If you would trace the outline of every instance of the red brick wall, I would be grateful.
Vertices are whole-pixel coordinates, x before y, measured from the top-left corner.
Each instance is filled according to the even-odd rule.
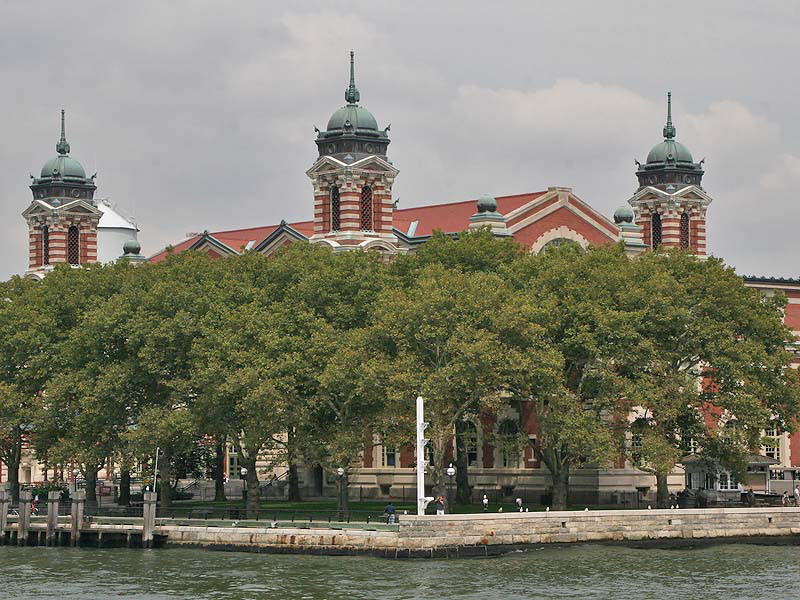
[[[552,229],[565,226],[583,236],[590,244],[599,245],[613,243],[611,239],[591,224],[575,214],[566,208],[561,208],[521,229],[514,234],[514,239],[518,242],[529,247],[533,246],[542,235]]]

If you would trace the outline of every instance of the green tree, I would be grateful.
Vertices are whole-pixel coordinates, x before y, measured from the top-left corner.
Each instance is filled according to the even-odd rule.
[[[510,238],[497,238],[488,227],[482,229],[460,232],[457,236],[448,235],[440,231],[435,231],[429,240],[410,254],[402,255],[396,258],[389,267],[390,280],[397,286],[412,285],[421,270],[431,265],[437,264],[449,269],[458,269],[465,272],[501,273],[525,255],[525,248]],[[468,426],[468,417],[475,418],[480,416],[466,412],[455,424],[454,442],[456,450],[453,462],[456,469],[456,501],[467,505],[471,500],[471,492],[468,473],[469,468],[465,437]]]
[[[797,372],[791,368],[793,335],[782,322],[783,296],[761,297],[757,290],[746,287],[734,270],[715,258],[701,260],[682,252],[671,252],[665,255],[649,253],[632,262],[631,284],[638,289],[643,318],[637,324],[648,343],[636,354],[640,365],[629,374],[633,385],[630,398],[637,411],[633,428],[641,443],[634,458],[640,466],[656,474],[659,507],[668,505],[667,476],[685,453],[692,438],[699,445],[706,460],[714,460],[734,470],[741,470],[744,453],[756,451],[761,444],[761,430],[774,420],[782,431],[794,431],[800,407],[800,389]]]
[[[468,273],[432,265],[421,271],[413,286],[389,289],[380,297],[373,326],[376,344],[393,369],[387,390],[392,414],[413,414],[414,399],[420,394],[425,400],[425,417],[429,424],[426,434],[429,439],[431,462],[428,470],[435,494],[444,494],[444,471],[449,445],[456,423],[469,413],[496,412],[506,405],[508,395],[537,396],[547,391],[554,375],[555,357],[545,343],[540,326],[528,321],[522,330],[507,327],[502,318],[513,312],[511,288],[499,276],[480,272]]]
[[[621,454],[620,448],[625,429],[619,423],[628,411],[624,401],[629,383],[626,376],[633,371],[642,348],[646,341],[636,327],[642,318],[638,293],[630,288],[630,262],[620,245],[584,250],[570,245],[520,259],[506,275],[519,287],[521,294],[518,306],[524,315],[523,322],[509,323],[515,328],[524,327],[524,319],[537,323],[546,330],[545,339],[560,354],[560,363],[552,394],[531,397],[530,404],[539,428],[540,456],[551,475],[553,508],[564,509],[568,500],[570,472],[589,463],[606,464]]]

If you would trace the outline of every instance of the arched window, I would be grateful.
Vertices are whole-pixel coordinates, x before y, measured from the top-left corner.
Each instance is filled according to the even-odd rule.
[[[662,227],[661,218],[658,213],[654,213],[651,220],[652,225],[651,238],[651,245],[654,250],[660,246],[662,242]]]
[[[543,246],[539,252],[543,253],[553,248],[561,246],[569,246],[577,248],[582,248],[579,243],[574,240],[566,238],[556,238],[549,241]]]
[[[331,189],[330,200],[331,198],[331,231],[339,231],[341,222],[340,215],[340,194],[338,186],[333,186]]]
[[[360,227],[362,231],[371,231],[374,229],[373,224],[373,193],[371,187],[367,186],[363,186],[361,194],[360,207]]]
[[[516,422],[509,419],[503,421],[498,428],[498,445],[500,452],[500,466],[510,468],[518,468],[520,455],[519,434],[519,428]]]
[[[74,265],[80,264],[79,228],[73,225],[69,227],[68,231],[67,248],[67,260],[69,264]]]
[[[41,230],[42,256],[42,265],[50,265],[49,246],[49,227],[45,225]]]
[[[690,226],[689,228],[690,221],[689,214],[685,212],[681,214],[680,223],[680,245],[681,249],[688,249],[690,246]]]

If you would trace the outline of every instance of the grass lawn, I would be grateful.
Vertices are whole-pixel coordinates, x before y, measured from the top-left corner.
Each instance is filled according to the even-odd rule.
[[[259,503],[262,509],[271,510],[307,512],[320,511],[336,511],[336,500],[321,500],[294,502],[271,500]],[[245,503],[241,500],[231,500],[224,502],[202,501],[180,501],[174,503],[174,507],[179,509],[210,508],[224,509],[231,508],[243,508]],[[348,508],[352,511],[382,513],[387,503],[386,501],[351,501]],[[458,504],[450,508],[447,512],[462,514],[483,512],[482,506],[477,504],[466,505]],[[514,503],[489,504],[489,512],[498,512],[501,507],[504,512],[513,512],[518,509]],[[584,510],[587,506],[590,510],[603,509],[616,509],[629,508],[616,505],[596,506],[577,505],[568,507],[568,510]],[[416,505],[411,502],[392,502],[399,513],[406,510],[410,513],[416,512]],[[544,511],[546,507],[539,505],[525,505],[530,512]],[[429,512],[433,513],[432,505],[428,505]]]

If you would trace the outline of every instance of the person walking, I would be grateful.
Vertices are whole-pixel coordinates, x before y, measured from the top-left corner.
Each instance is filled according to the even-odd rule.
[[[488,508],[489,502],[488,498],[486,494],[484,494],[482,499],[483,511],[484,512],[488,512]]]
[[[789,505],[789,498],[788,491],[785,490],[781,498],[781,505],[785,507]]]
[[[800,506],[800,484],[797,484],[794,490],[794,496],[795,506]]]
[[[521,497],[517,497],[515,501],[519,512],[523,512],[523,501]]]

